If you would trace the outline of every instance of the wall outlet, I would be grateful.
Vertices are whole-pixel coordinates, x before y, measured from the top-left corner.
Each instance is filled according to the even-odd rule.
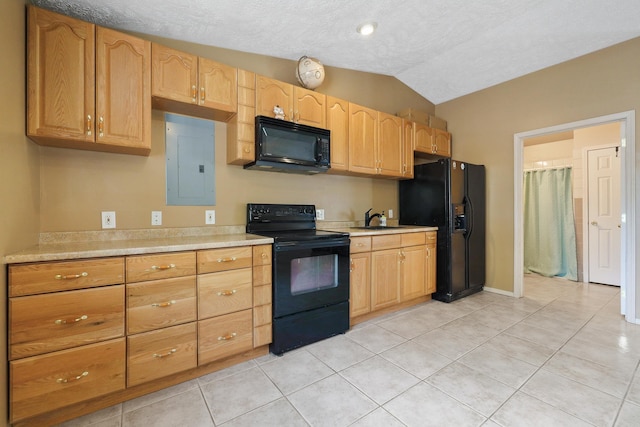
[[[215,224],[215,210],[206,210],[205,213],[205,224],[211,225],[209,224]]]
[[[116,213],[113,211],[102,211],[102,229],[115,229],[116,227]]]
[[[151,225],[154,226],[158,226],[162,225],[162,211],[152,211],[151,214]]]
[[[392,209],[389,209],[388,212],[388,217],[389,219],[393,218],[393,215],[394,213]]]
[[[324,220],[325,218],[324,213],[324,209],[316,209],[316,219],[319,220]]]

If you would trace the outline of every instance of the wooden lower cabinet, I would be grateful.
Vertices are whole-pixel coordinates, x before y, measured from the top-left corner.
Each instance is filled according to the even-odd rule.
[[[350,299],[350,319],[357,318],[361,321],[378,311],[382,313],[428,299],[430,294],[435,292],[435,256],[436,232],[416,232],[412,233],[386,234],[362,237],[351,237],[350,253],[351,260],[350,283],[351,288]]]
[[[128,356],[127,361],[127,383],[129,387],[189,369],[197,367],[197,342],[196,321],[187,324],[169,327],[127,337]]]
[[[252,331],[253,327],[252,318],[252,309],[242,311],[199,321],[198,324],[198,363],[203,364],[227,357],[253,348],[253,344]]]
[[[8,268],[9,289],[8,314],[10,421],[22,425],[51,425],[167,387],[264,354],[272,338],[272,245],[266,244],[202,250],[79,260],[11,264]]]
[[[55,410],[62,407],[113,392],[125,389],[125,373],[126,357],[125,338],[117,339],[22,359],[10,362],[10,410],[12,422]]]

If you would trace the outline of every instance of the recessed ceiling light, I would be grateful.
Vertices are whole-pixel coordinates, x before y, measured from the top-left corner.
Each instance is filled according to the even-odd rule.
[[[364,36],[366,36],[370,35],[375,31],[377,27],[377,23],[376,22],[373,22],[369,23],[365,23],[357,27],[357,32]]]

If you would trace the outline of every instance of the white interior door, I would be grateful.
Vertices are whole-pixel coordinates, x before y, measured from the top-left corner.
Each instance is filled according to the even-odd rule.
[[[620,242],[621,220],[620,159],[617,146],[599,149],[588,150],[588,238],[589,282],[620,286]]]

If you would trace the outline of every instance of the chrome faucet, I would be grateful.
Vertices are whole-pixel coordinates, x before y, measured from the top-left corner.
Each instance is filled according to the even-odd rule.
[[[381,217],[381,214],[379,213],[375,213],[371,215],[368,213],[373,209],[371,208],[365,212],[365,227],[369,227],[372,219],[376,217]]]

